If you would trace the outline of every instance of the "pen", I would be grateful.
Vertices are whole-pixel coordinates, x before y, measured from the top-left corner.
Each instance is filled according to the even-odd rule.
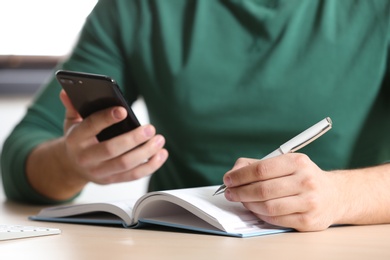
[[[318,138],[324,134],[329,130],[330,130],[332,126],[332,122],[330,118],[326,116],[326,118],[317,123],[296,136],[290,140],[283,144],[277,149],[271,153],[261,159],[271,158],[282,154],[291,153],[296,151],[310,143]],[[223,183],[212,196],[217,195],[223,193],[227,188]]]

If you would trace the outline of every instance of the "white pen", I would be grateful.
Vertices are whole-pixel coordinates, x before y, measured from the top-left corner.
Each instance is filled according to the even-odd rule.
[[[277,149],[271,153],[261,159],[266,159],[280,155],[294,152],[305,146],[318,138],[331,129],[332,125],[332,121],[328,116],[326,118],[317,123],[296,136],[290,140],[283,144]],[[217,195],[223,193],[227,188],[223,183],[212,196]]]

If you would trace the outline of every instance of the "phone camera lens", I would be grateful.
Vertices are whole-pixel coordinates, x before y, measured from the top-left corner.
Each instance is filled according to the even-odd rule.
[[[63,78],[59,80],[61,81],[60,82],[64,84],[74,84],[73,80],[64,78]]]

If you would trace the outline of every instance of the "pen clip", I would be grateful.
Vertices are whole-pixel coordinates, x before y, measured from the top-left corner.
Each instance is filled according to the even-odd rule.
[[[283,154],[296,151],[317,139],[329,130],[330,130],[332,126],[332,122],[330,118],[328,117],[327,117],[298,135],[292,139],[280,146],[280,149]]]

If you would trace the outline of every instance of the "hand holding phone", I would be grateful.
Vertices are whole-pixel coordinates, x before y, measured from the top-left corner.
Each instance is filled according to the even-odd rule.
[[[139,122],[131,108],[126,101],[114,79],[104,75],[86,73],[71,71],[60,70],[56,72],[56,77],[59,82],[71,101],[73,105],[82,117],[85,118],[94,113],[101,110],[115,106],[123,106],[127,111],[127,117],[122,121],[110,126],[103,130],[97,135],[97,139],[101,142],[112,138],[116,136],[132,130],[140,126]]]

